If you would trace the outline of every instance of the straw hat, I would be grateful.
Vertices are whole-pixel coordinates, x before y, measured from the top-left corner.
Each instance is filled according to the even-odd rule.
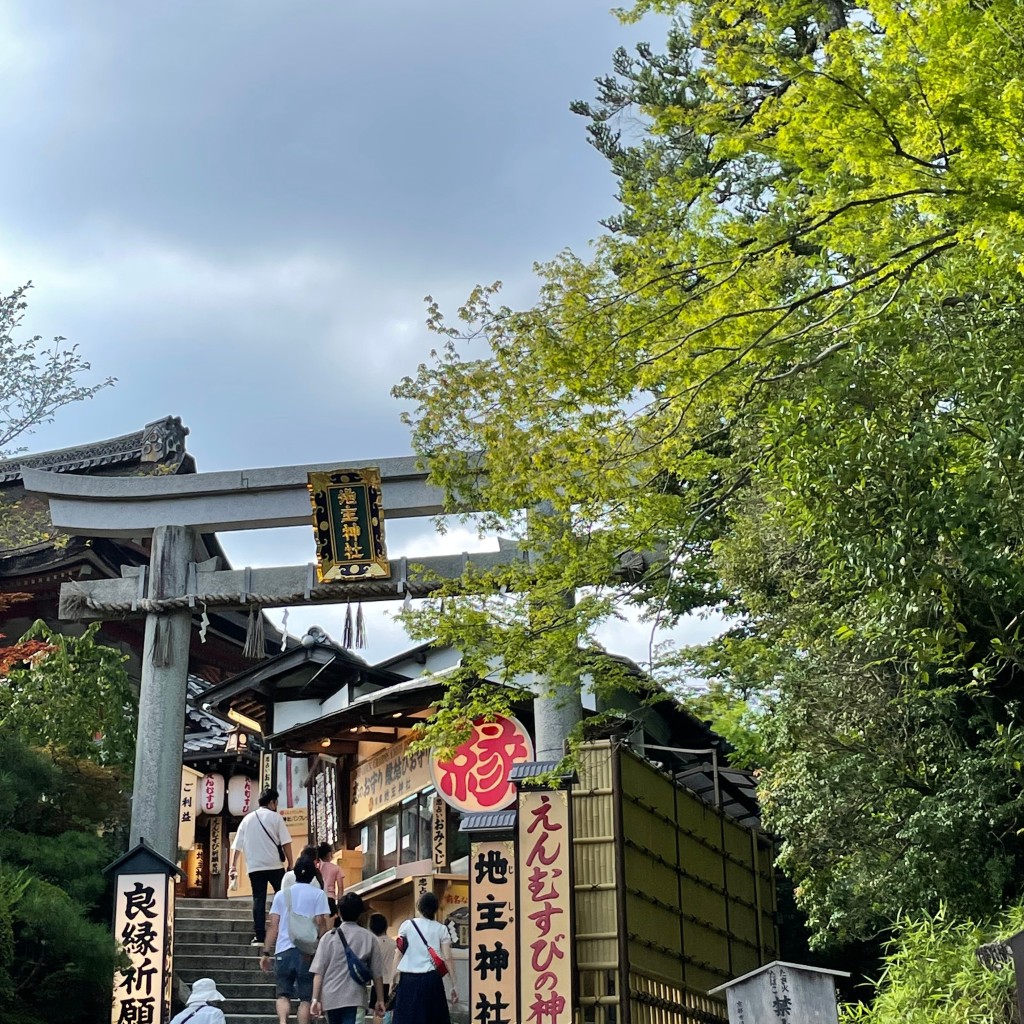
[[[185,1005],[192,1005],[196,1003],[223,1001],[225,997],[217,990],[215,980],[208,978],[200,978],[193,985],[188,999]]]

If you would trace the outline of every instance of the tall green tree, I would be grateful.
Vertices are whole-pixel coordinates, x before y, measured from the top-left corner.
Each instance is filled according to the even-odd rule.
[[[104,902],[106,883],[102,870],[122,847],[128,814],[123,780],[116,771],[64,756],[43,756],[3,730],[0,734],[0,1015],[11,1024],[41,1024],[53,1020],[56,1006],[61,1020],[89,1024],[109,1014],[111,980],[115,961],[115,946],[106,923],[111,908]]]
[[[866,934],[910,908],[932,908],[946,895],[952,911],[986,911],[1018,887],[1024,852],[1016,827],[1023,761],[1019,693],[1024,596],[1020,520],[1024,266],[1024,10],[1016,0],[866,0],[862,2],[705,0],[690,5],[641,1],[626,17],[654,10],[676,16],[664,50],[620,51],[593,104],[576,104],[618,179],[620,206],[587,259],[566,252],[540,267],[540,300],[525,311],[499,305],[497,287],[475,289],[452,327],[432,302],[427,323],[443,340],[432,361],[394,389],[408,403],[415,445],[455,507],[485,507],[484,526],[524,540],[542,559],[470,581],[479,596],[460,596],[460,585],[407,619],[418,636],[437,635],[472,652],[437,728],[455,724],[474,670],[500,656],[510,676],[532,671],[559,685],[579,681],[599,625],[630,600],[656,623],[714,606],[733,616],[734,628],[719,641],[674,663],[704,675],[738,740],[755,724],[767,822],[785,836],[783,858],[820,941]],[[649,571],[622,572],[622,552],[665,551]],[[553,514],[526,518],[521,510],[539,506]]]

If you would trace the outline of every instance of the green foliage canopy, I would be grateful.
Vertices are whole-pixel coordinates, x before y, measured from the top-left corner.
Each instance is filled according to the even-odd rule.
[[[1024,927],[1024,908],[1017,904],[993,920],[981,922],[953,919],[942,905],[932,914],[902,918],[896,936],[890,941],[877,994],[870,1004],[845,1007],[840,1017],[842,1024],[1014,1024],[1019,1020],[1012,964],[989,970],[978,960],[979,947],[1000,942]]]
[[[134,759],[137,712],[137,700],[124,665],[127,656],[96,641],[100,623],[90,624],[80,637],[58,633],[39,619],[21,639],[23,643],[41,640],[47,647],[28,664],[12,668],[0,683],[0,730],[20,737],[26,742],[77,758],[83,758],[107,765],[131,766]]]
[[[1016,829],[1022,762],[1019,693],[1024,582],[1021,543],[1024,212],[1024,8],[1014,0],[868,0],[854,5],[837,0],[705,0],[689,5],[648,0],[625,16],[656,10],[676,16],[664,51],[619,52],[594,104],[576,104],[619,182],[620,209],[586,260],[567,251],[540,267],[540,299],[525,311],[498,304],[496,287],[475,289],[452,327],[431,302],[428,323],[444,340],[432,361],[394,389],[408,403],[415,447],[458,507],[487,508],[483,525],[528,543],[540,559],[448,587],[445,599],[406,616],[416,636],[437,636],[469,652],[464,675],[434,727],[456,725],[473,675],[500,659],[510,677],[536,672],[554,686],[579,683],[599,626],[624,600],[637,602],[651,621],[669,623],[684,612],[721,606],[736,622],[729,634],[685,661],[709,680],[738,737],[754,713],[767,822],[786,837],[782,857],[820,939],[865,935],[904,910],[950,901],[951,910],[984,912],[1017,887],[1024,850]],[[622,572],[626,551],[663,551],[653,570]]]

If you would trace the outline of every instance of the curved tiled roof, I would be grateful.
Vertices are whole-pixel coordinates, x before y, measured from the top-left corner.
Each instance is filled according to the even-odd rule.
[[[187,427],[182,426],[180,418],[169,416],[146,425],[143,429],[117,437],[56,450],[26,455],[0,461],[0,486],[21,480],[22,468],[34,468],[63,473],[80,472],[132,463],[181,461],[185,455],[184,439],[189,432]]]

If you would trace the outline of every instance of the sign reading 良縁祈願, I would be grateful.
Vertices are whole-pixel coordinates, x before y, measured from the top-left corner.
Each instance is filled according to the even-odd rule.
[[[183,874],[177,866],[154,851],[141,839],[137,846],[104,870],[115,874],[113,928],[115,940],[125,959],[114,969],[110,1024],[163,1024],[170,1018],[175,877]]]
[[[312,508],[312,519],[316,543],[318,580],[322,582],[390,577],[390,570],[385,547],[380,473],[378,469],[364,468],[356,470],[344,469],[308,474],[308,486]]]

